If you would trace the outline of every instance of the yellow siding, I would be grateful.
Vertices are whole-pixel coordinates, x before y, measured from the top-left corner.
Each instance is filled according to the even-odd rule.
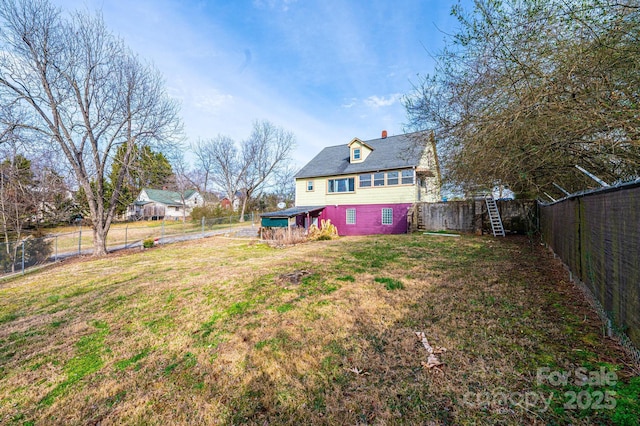
[[[413,203],[417,202],[417,185],[400,185],[379,187],[363,188],[358,188],[358,179],[355,180],[355,192],[349,193],[327,193],[327,181],[333,177],[324,177],[326,178],[304,179],[296,179],[296,206],[334,205],[357,204]],[[306,185],[309,180],[314,180],[314,191],[306,191]]]
[[[420,202],[437,202],[441,201],[440,185],[438,177],[430,177],[425,179],[426,181],[426,187],[420,187]]]
[[[425,202],[437,202],[441,201],[441,185],[438,161],[437,160],[434,143],[429,143],[424,151],[419,163],[419,168],[433,171],[434,177],[429,177],[425,179],[426,187],[419,188],[421,192],[420,197],[420,201]]]
[[[309,179],[296,179],[296,206],[309,206],[359,204],[370,204],[430,202],[437,202],[441,200],[439,167],[434,142],[427,144],[419,163],[419,169],[432,171],[434,176],[424,178],[425,183],[424,187],[419,187],[417,177],[414,185],[400,185],[362,188],[358,188],[358,175],[354,175],[355,179],[355,191],[351,193],[327,193],[328,180],[334,178],[344,178],[353,176],[337,176]],[[364,143],[356,138],[349,144],[351,151],[351,156],[353,147],[361,147],[363,160],[367,157],[370,151]],[[314,183],[314,191],[307,191],[307,183],[311,179]]]
[[[360,163],[366,160],[370,153],[371,153],[371,149],[361,141],[357,138],[355,138],[349,143],[350,151],[350,163]],[[361,149],[361,156],[360,160],[355,160],[353,157],[353,151],[356,147]]]

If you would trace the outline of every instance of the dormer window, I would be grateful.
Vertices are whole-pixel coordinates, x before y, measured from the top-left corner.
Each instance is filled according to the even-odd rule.
[[[351,163],[360,163],[366,161],[367,157],[373,150],[370,146],[356,138],[348,144],[350,150],[349,152],[350,154],[349,159]]]

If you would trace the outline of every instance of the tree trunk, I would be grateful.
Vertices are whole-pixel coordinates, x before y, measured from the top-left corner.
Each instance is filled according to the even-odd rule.
[[[244,222],[245,220],[244,218],[245,212],[248,196],[245,196],[242,203],[241,214],[239,218],[239,222]]]
[[[106,245],[107,241],[108,227],[106,229],[95,224],[94,224],[92,229],[93,231],[93,255],[98,257],[105,256],[108,254]]]

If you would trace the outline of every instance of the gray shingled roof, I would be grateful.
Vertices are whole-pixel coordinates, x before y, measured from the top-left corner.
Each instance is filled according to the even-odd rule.
[[[294,178],[305,178],[342,175],[408,168],[418,166],[421,157],[425,148],[424,140],[429,136],[423,132],[419,132],[366,141],[362,141],[374,149],[362,163],[350,164],[350,150],[348,144],[326,147],[308,163],[296,174]]]

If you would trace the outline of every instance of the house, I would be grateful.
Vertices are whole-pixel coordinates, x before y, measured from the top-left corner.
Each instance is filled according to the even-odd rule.
[[[199,207],[203,205],[203,199],[197,190],[187,190],[183,193],[174,191],[144,188],[134,202],[127,207],[126,219],[131,220],[178,220],[190,215],[194,207]]]
[[[235,211],[239,209],[240,205],[240,201],[243,195],[240,191],[236,191],[235,196],[232,203],[228,196],[224,195],[219,195],[219,200],[220,206],[224,209],[229,209]]]
[[[221,198],[219,202],[220,206],[224,209],[231,209],[231,204],[232,204],[228,197],[224,196],[226,197]]]
[[[299,226],[307,227],[329,218],[341,235],[394,234],[407,232],[407,213],[414,203],[440,201],[440,178],[435,143],[428,133],[420,132],[387,137],[387,132],[383,131],[382,138],[366,141],[355,138],[348,143],[325,148],[296,174],[296,199],[294,208],[262,215],[264,227],[272,223],[282,227],[294,222]]]

